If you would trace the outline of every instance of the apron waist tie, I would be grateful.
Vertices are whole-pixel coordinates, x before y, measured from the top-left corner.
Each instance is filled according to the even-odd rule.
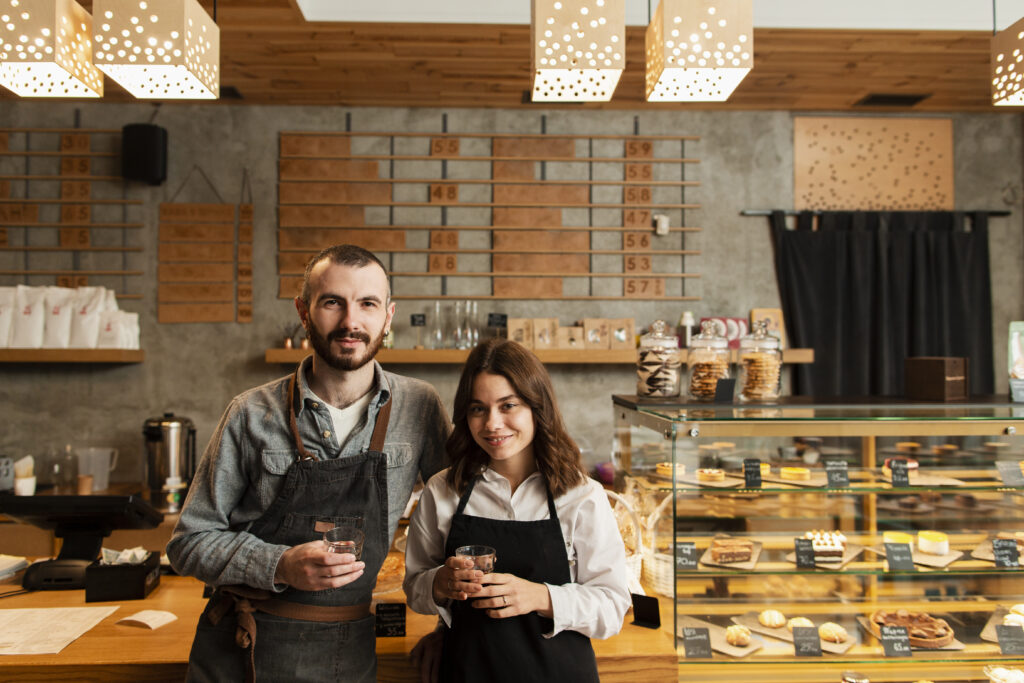
[[[330,622],[353,621],[370,616],[370,602],[353,605],[333,606],[303,604],[272,597],[271,591],[243,586],[227,586],[217,589],[221,594],[220,600],[213,606],[208,616],[212,624],[217,625],[232,607],[236,613],[237,623],[235,638],[236,645],[247,650],[246,683],[255,683],[255,662],[254,657],[257,629],[254,612],[259,611],[285,618],[317,622]]]

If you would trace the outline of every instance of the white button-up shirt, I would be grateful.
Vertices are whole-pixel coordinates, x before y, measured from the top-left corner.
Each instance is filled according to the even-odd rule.
[[[606,494],[600,484],[590,478],[554,500],[565,544],[572,583],[560,585],[546,584],[552,601],[554,628],[546,637],[571,629],[589,637],[603,639],[618,633],[631,602],[627,581],[624,546]],[[406,573],[403,586],[411,609],[421,614],[439,614],[449,626],[452,613],[446,605],[439,605],[433,600],[432,587],[435,574],[445,560],[445,544],[460,497],[446,482],[446,469],[430,479],[411,518],[406,551]],[[531,474],[512,494],[509,480],[487,467],[475,486],[463,514],[501,520],[536,521],[550,518],[545,483],[540,473]],[[499,556],[495,569],[501,572],[501,560]]]

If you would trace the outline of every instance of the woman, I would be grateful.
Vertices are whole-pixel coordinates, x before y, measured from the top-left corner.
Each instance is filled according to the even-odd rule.
[[[617,634],[630,603],[624,549],[606,494],[598,483],[586,477],[578,448],[565,431],[548,374],[536,357],[516,342],[494,338],[474,348],[465,364],[454,401],[454,430],[447,443],[450,467],[431,478],[410,521],[404,588],[412,610],[440,615],[446,625],[440,672],[442,681],[598,681],[596,663],[589,637],[606,638]],[[465,545],[487,545],[496,549],[496,572],[483,576],[470,559],[455,557],[455,548]]]

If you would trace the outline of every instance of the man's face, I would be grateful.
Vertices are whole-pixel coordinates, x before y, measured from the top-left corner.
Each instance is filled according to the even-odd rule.
[[[388,283],[384,272],[376,263],[361,267],[344,266],[324,260],[315,265],[310,275],[310,299],[308,307],[297,297],[296,306],[314,351],[332,368],[347,371],[356,370],[371,361],[382,344],[385,333],[389,328],[394,311],[394,303],[388,303]]]

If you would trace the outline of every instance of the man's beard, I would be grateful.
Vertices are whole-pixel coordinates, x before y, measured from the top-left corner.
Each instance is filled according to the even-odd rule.
[[[326,336],[322,335],[313,321],[309,319],[309,324],[306,331],[311,344],[314,350],[321,359],[334,369],[342,371],[350,371],[359,369],[371,361],[382,345],[384,336],[383,330],[374,338],[364,332],[352,331],[344,328],[332,331]],[[366,345],[366,350],[362,355],[358,355],[356,350],[345,349],[332,353],[332,341],[345,338],[358,339]]]

